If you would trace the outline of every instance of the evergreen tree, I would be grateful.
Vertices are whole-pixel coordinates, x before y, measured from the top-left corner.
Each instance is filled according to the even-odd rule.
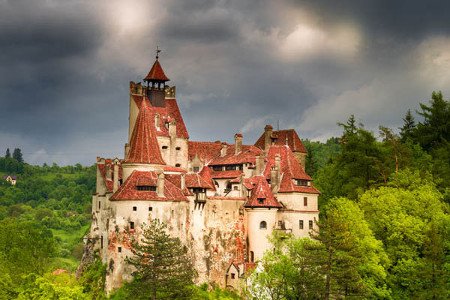
[[[7,148],[5,156],[5,158],[11,158],[11,155],[10,150],[11,149]]]
[[[136,255],[126,261],[137,269],[133,274],[134,280],[129,287],[133,294],[133,298],[158,299],[189,299],[192,292],[192,286],[195,273],[191,260],[187,255],[187,249],[182,245],[180,240],[169,236],[166,231],[168,226],[160,222],[157,218],[150,222],[149,226],[145,228],[140,242],[136,241],[133,244],[133,253]]]
[[[400,133],[401,141],[405,143],[408,138],[413,140],[414,134],[414,130],[416,129],[416,125],[415,120],[412,114],[410,109],[408,109],[403,120],[403,125],[400,129]]]
[[[417,127],[417,138],[423,148],[428,151],[439,148],[438,147],[443,143],[450,141],[450,103],[443,99],[442,92],[432,92],[432,98],[429,106],[420,103],[421,111],[417,113],[424,118],[424,121],[419,123]]]
[[[12,157],[17,161],[20,163],[21,163],[25,162],[23,161],[23,157],[21,151],[21,149],[19,148],[15,148],[13,152],[13,153]]]

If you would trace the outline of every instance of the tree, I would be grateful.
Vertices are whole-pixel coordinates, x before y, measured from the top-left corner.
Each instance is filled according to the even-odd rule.
[[[7,148],[5,156],[5,158],[11,158],[11,155],[10,150],[11,149]]]
[[[420,104],[421,111],[417,113],[424,118],[424,121],[419,123],[417,127],[417,139],[423,148],[428,151],[438,148],[443,143],[450,142],[450,103],[443,99],[442,92],[432,92],[432,98],[429,106],[421,103]]]
[[[409,139],[413,139],[416,126],[415,120],[412,114],[410,109],[408,109],[403,120],[403,125],[400,129],[400,137],[402,142],[406,142]]]
[[[325,279],[323,299],[327,299],[351,296],[374,298],[381,299],[389,297],[389,291],[385,288],[386,268],[388,260],[380,242],[376,240],[370,228],[357,204],[345,198],[331,200],[326,210],[326,214],[317,224],[319,229],[314,231],[311,237],[319,243],[307,248],[307,258],[320,268],[320,272]]]
[[[135,256],[126,261],[137,269],[133,274],[134,279],[129,288],[133,293],[133,298],[146,298],[157,299],[161,298],[180,299],[189,299],[192,292],[191,286],[192,286],[195,273],[191,260],[187,255],[187,248],[183,246],[178,238],[170,237],[166,231],[168,227],[157,219],[153,219],[148,226],[144,228],[143,235],[140,241],[134,241],[132,250]]]
[[[13,156],[12,154],[13,160],[14,158],[17,162],[22,163],[24,162],[23,157],[21,151],[21,149],[19,148],[15,148],[13,152]]]

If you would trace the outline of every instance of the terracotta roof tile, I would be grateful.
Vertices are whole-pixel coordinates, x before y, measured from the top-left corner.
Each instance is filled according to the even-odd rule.
[[[214,184],[213,186],[212,181],[206,181],[200,174],[196,173],[189,173],[191,174],[186,174],[185,177],[186,187],[191,188],[199,188],[214,189]]]
[[[169,136],[169,132],[167,126],[166,128],[166,123],[175,120],[176,124],[176,133],[177,137],[182,138],[188,139],[189,137],[188,132],[181,114],[177,103],[176,99],[165,99],[163,107],[157,107],[150,105],[150,114],[149,121],[150,125],[154,130],[157,136]],[[137,106],[140,107],[143,100],[149,98],[143,96],[133,95],[133,99]],[[155,125],[155,119],[156,115],[159,115],[159,123],[158,129]]]
[[[269,185],[265,177],[263,176],[253,176],[253,180],[255,180],[256,184],[252,191],[251,195],[247,202],[244,205],[244,207],[260,207],[277,208],[281,208],[282,206],[277,200],[273,194]]]
[[[153,65],[146,77],[145,76],[144,81],[156,81],[165,82],[170,80],[165,74],[158,60],[156,60]]]
[[[154,129],[151,122],[155,120],[151,116],[151,111],[149,99],[144,99],[141,103],[140,109],[136,121],[130,141],[130,149],[125,162],[136,163],[143,163],[164,165],[165,163],[162,158]]]
[[[264,172],[265,177],[270,177],[270,172],[271,168],[275,165],[275,159],[276,155],[279,155],[281,159],[280,164],[281,170],[281,174],[287,174],[292,179],[312,180],[310,176],[305,172],[301,166],[291,150],[288,146],[276,146],[272,145],[269,149],[267,156],[267,163]]]
[[[191,160],[197,155],[205,164],[209,164],[213,159],[219,156],[220,156],[220,151],[222,147],[222,146],[221,142],[205,142],[193,141],[189,141],[188,144],[188,156],[189,160]]]
[[[248,163],[255,164],[256,156],[262,154],[262,150],[252,145],[242,145],[242,151],[235,155],[235,145],[229,145],[227,149],[227,154],[222,157],[217,157],[210,162],[209,165],[222,165],[239,164]]]
[[[138,190],[137,187],[143,180],[144,182],[156,184],[158,176],[157,172],[139,171],[134,170],[127,179],[123,185],[111,196],[110,200],[141,200],[164,201],[188,201],[182,190],[171,182],[166,178],[164,180],[164,197],[159,197],[156,191],[148,191]]]
[[[112,162],[112,159],[105,159],[105,163],[103,164],[97,164],[97,168],[99,169],[100,174],[105,182],[106,188],[108,192],[112,192],[113,188],[114,173],[113,170],[114,166]],[[121,165],[119,162],[119,179],[123,178],[122,177],[122,170],[123,170]],[[110,169],[111,171],[111,179],[107,179],[107,170]]]
[[[277,146],[288,145],[293,152],[307,153],[307,151],[295,130],[293,129],[282,130],[272,131],[273,145],[279,145]],[[259,138],[255,144],[259,148],[264,150],[265,146],[265,132]]]
[[[211,171],[211,177],[215,179],[221,179],[232,178],[236,178],[240,176],[244,173],[243,172],[239,170],[230,170],[228,171]]]

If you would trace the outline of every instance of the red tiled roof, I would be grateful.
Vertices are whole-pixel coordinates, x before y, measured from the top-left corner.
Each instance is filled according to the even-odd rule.
[[[215,179],[216,179],[235,178],[240,176],[243,172],[239,170],[231,170],[227,171],[211,171],[211,177]]]
[[[273,146],[274,145],[282,146],[287,144],[293,152],[307,153],[307,151],[300,139],[298,135],[294,129],[287,129],[285,130],[272,131]],[[265,150],[265,132],[259,138],[255,144],[259,148]]]
[[[188,144],[188,156],[189,160],[192,160],[195,156],[196,155],[206,164],[207,164],[215,158],[219,156],[220,156],[220,151],[222,147],[222,146],[221,142],[205,142],[193,141],[189,141]]]
[[[185,175],[185,179],[186,187],[191,188],[199,188],[214,189],[214,187],[211,181],[209,182],[204,179],[200,174],[196,173],[190,173],[192,174],[187,174]]]
[[[250,197],[246,203],[245,203],[244,207],[266,207],[281,208],[282,206],[277,200],[273,194],[269,185],[265,177],[263,176],[253,176],[253,179],[257,181],[255,188],[253,189]],[[259,199],[264,199],[262,204]]]
[[[182,168],[178,167],[170,166],[164,166],[163,169],[165,172],[171,172],[186,173],[186,170]]]
[[[103,164],[97,164],[97,168],[99,169],[100,174],[102,177],[105,183],[107,191],[112,192],[113,188],[114,173],[113,170],[114,166],[111,159],[105,159],[105,163]],[[111,179],[107,179],[106,173],[108,168],[112,169],[111,170]],[[122,177],[122,167],[119,163],[119,179],[123,178]]]
[[[156,60],[153,65],[151,69],[147,75],[144,79],[144,81],[158,81],[165,82],[170,80],[165,74],[158,60]]]
[[[296,192],[303,193],[320,194],[320,192],[311,184],[311,186],[299,186],[295,184],[290,176],[283,175],[281,180],[280,187],[278,191],[280,193]]]
[[[138,114],[132,135],[130,141],[130,149],[125,162],[136,163],[144,163],[165,165],[165,163],[162,158],[156,136],[154,126],[151,125],[154,120],[151,115],[150,103],[148,99],[144,99],[141,103],[140,110]]]
[[[150,115],[149,119],[150,125],[154,130],[157,136],[169,136],[169,132],[166,126],[166,123],[175,120],[176,124],[176,133],[177,137],[182,138],[188,139],[189,137],[186,127],[178,106],[176,99],[165,99],[163,107],[155,107],[150,105]],[[143,100],[149,98],[143,96],[133,95],[133,99],[138,107],[140,107]],[[156,128],[155,123],[155,117],[158,113],[159,117],[159,128]]]
[[[262,150],[252,145],[242,145],[242,151],[235,155],[235,145],[229,145],[227,149],[227,154],[222,157],[217,157],[210,162],[209,165],[224,165],[237,164],[250,163],[255,164],[256,160],[256,156],[261,154]]]
[[[157,181],[158,175],[156,172],[142,171],[136,171],[135,169],[127,179],[123,185],[111,196],[110,200],[143,200],[166,201],[188,201],[182,190],[171,182],[166,178],[164,180],[164,197],[159,197],[156,191],[147,191],[137,190],[136,186],[137,187],[141,181],[145,181],[149,183],[153,182],[154,185]]]
[[[205,181],[212,184],[211,185],[213,190],[216,190],[215,185],[213,181],[211,173],[211,169],[207,166],[203,166],[202,170],[198,173],[203,179]]]
[[[271,169],[275,164],[275,157],[278,153],[281,159],[280,164],[281,169],[280,171],[283,176],[288,176],[292,179],[312,180],[310,176],[305,172],[301,166],[291,150],[288,146],[276,146],[272,145],[269,149],[267,156],[267,163],[264,171],[264,175],[269,178]]]

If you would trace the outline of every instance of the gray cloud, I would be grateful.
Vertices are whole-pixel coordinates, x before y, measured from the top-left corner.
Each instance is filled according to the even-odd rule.
[[[335,124],[353,113],[372,130],[380,124],[397,127],[406,108],[415,108],[429,97],[432,90],[442,89],[445,96],[450,84],[450,48],[449,25],[446,16],[449,4],[439,1],[409,1],[404,3],[387,1],[255,1],[224,0],[154,1],[138,0],[126,1],[4,1],[0,2],[0,129],[0,149],[22,147],[26,158],[33,163],[52,162],[63,164],[80,162],[92,164],[96,156],[121,156],[127,136],[128,116],[128,82],[141,80],[152,64],[156,45],[162,48],[161,62],[172,83],[177,86],[179,103],[192,140],[232,140],[234,132],[243,131],[245,143],[253,143],[267,122],[297,129],[302,137],[323,139],[339,132]]]

